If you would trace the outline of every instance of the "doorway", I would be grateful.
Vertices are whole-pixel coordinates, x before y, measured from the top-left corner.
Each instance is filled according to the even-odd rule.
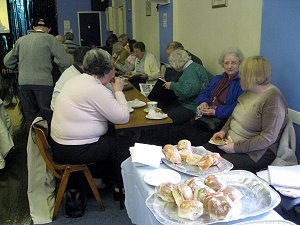
[[[101,39],[101,29],[102,31],[101,24],[101,17],[100,12],[78,12],[78,21],[79,41],[80,45],[83,46],[98,47],[102,46]]]

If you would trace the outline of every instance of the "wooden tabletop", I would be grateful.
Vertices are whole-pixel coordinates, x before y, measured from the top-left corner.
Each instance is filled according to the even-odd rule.
[[[168,117],[164,119],[159,120],[155,120],[147,119],[145,116],[148,114],[143,110],[148,107],[147,106],[147,105],[139,108],[135,108],[133,112],[130,113],[130,119],[128,123],[124,124],[115,124],[115,129],[124,129],[141,127],[159,125],[171,124],[173,120]],[[150,101],[150,100],[140,93],[140,91],[133,87],[133,89],[125,91],[124,91],[127,101],[131,101],[137,99],[141,101],[146,102]]]

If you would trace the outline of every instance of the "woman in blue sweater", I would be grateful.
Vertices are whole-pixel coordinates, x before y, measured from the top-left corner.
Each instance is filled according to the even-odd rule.
[[[226,121],[232,113],[234,109],[237,104],[237,99],[243,92],[243,91],[240,85],[239,66],[244,58],[242,52],[238,49],[234,48],[230,48],[223,51],[219,59],[219,63],[224,69],[223,74],[215,76],[198,97],[196,103],[197,107],[197,111],[203,116],[210,117],[216,117],[226,122]],[[215,131],[211,131],[204,127],[199,124],[186,124],[182,130],[183,136],[191,141],[193,145],[201,145],[204,143],[206,143]]]

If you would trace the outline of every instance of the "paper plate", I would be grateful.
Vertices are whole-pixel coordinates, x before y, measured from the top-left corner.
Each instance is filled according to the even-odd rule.
[[[227,144],[226,143],[224,140],[224,143],[217,143],[213,141],[215,140],[211,139],[209,141],[210,145],[211,144],[219,146]]]
[[[144,177],[144,181],[148,184],[152,186],[157,186],[165,182],[170,182],[174,184],[179,183],[181,179],[181,175],[177,172],[173,170],[169,169],[156,169],[147,173]]]

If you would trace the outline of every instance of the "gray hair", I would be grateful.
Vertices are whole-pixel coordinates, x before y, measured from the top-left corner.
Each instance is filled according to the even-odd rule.
[[[88,51],[85,56],[83,62],[84,70],[87,74],[91,75],[95,75],[99,77],[102,77],[113,69],[112,59],[110,54],[106,51],[102,49],[93,49],[89,51]]]
[[[174,50],[170,55],[169,60],[170,64],[175,70],[180,71],[182,70],[184,66],[191,58],[185,50],[177,49],[178,50]]]
[[[183,46],[180,42],[176,41],[172,41],[174,42],[171,42],[167,45],[167,49],[172,49],[177,50],[175,49],[180,49],[184,50],[184,47]]]
[[[244,58],[243,54],[240,49],[236,48],[227,48],[229,49],[225,49],[221,54],[218,60],[219,63],[222,67],[223,65],[225,56],[230,54],[234,54],[239,60],[240,64],[242,62]]]

